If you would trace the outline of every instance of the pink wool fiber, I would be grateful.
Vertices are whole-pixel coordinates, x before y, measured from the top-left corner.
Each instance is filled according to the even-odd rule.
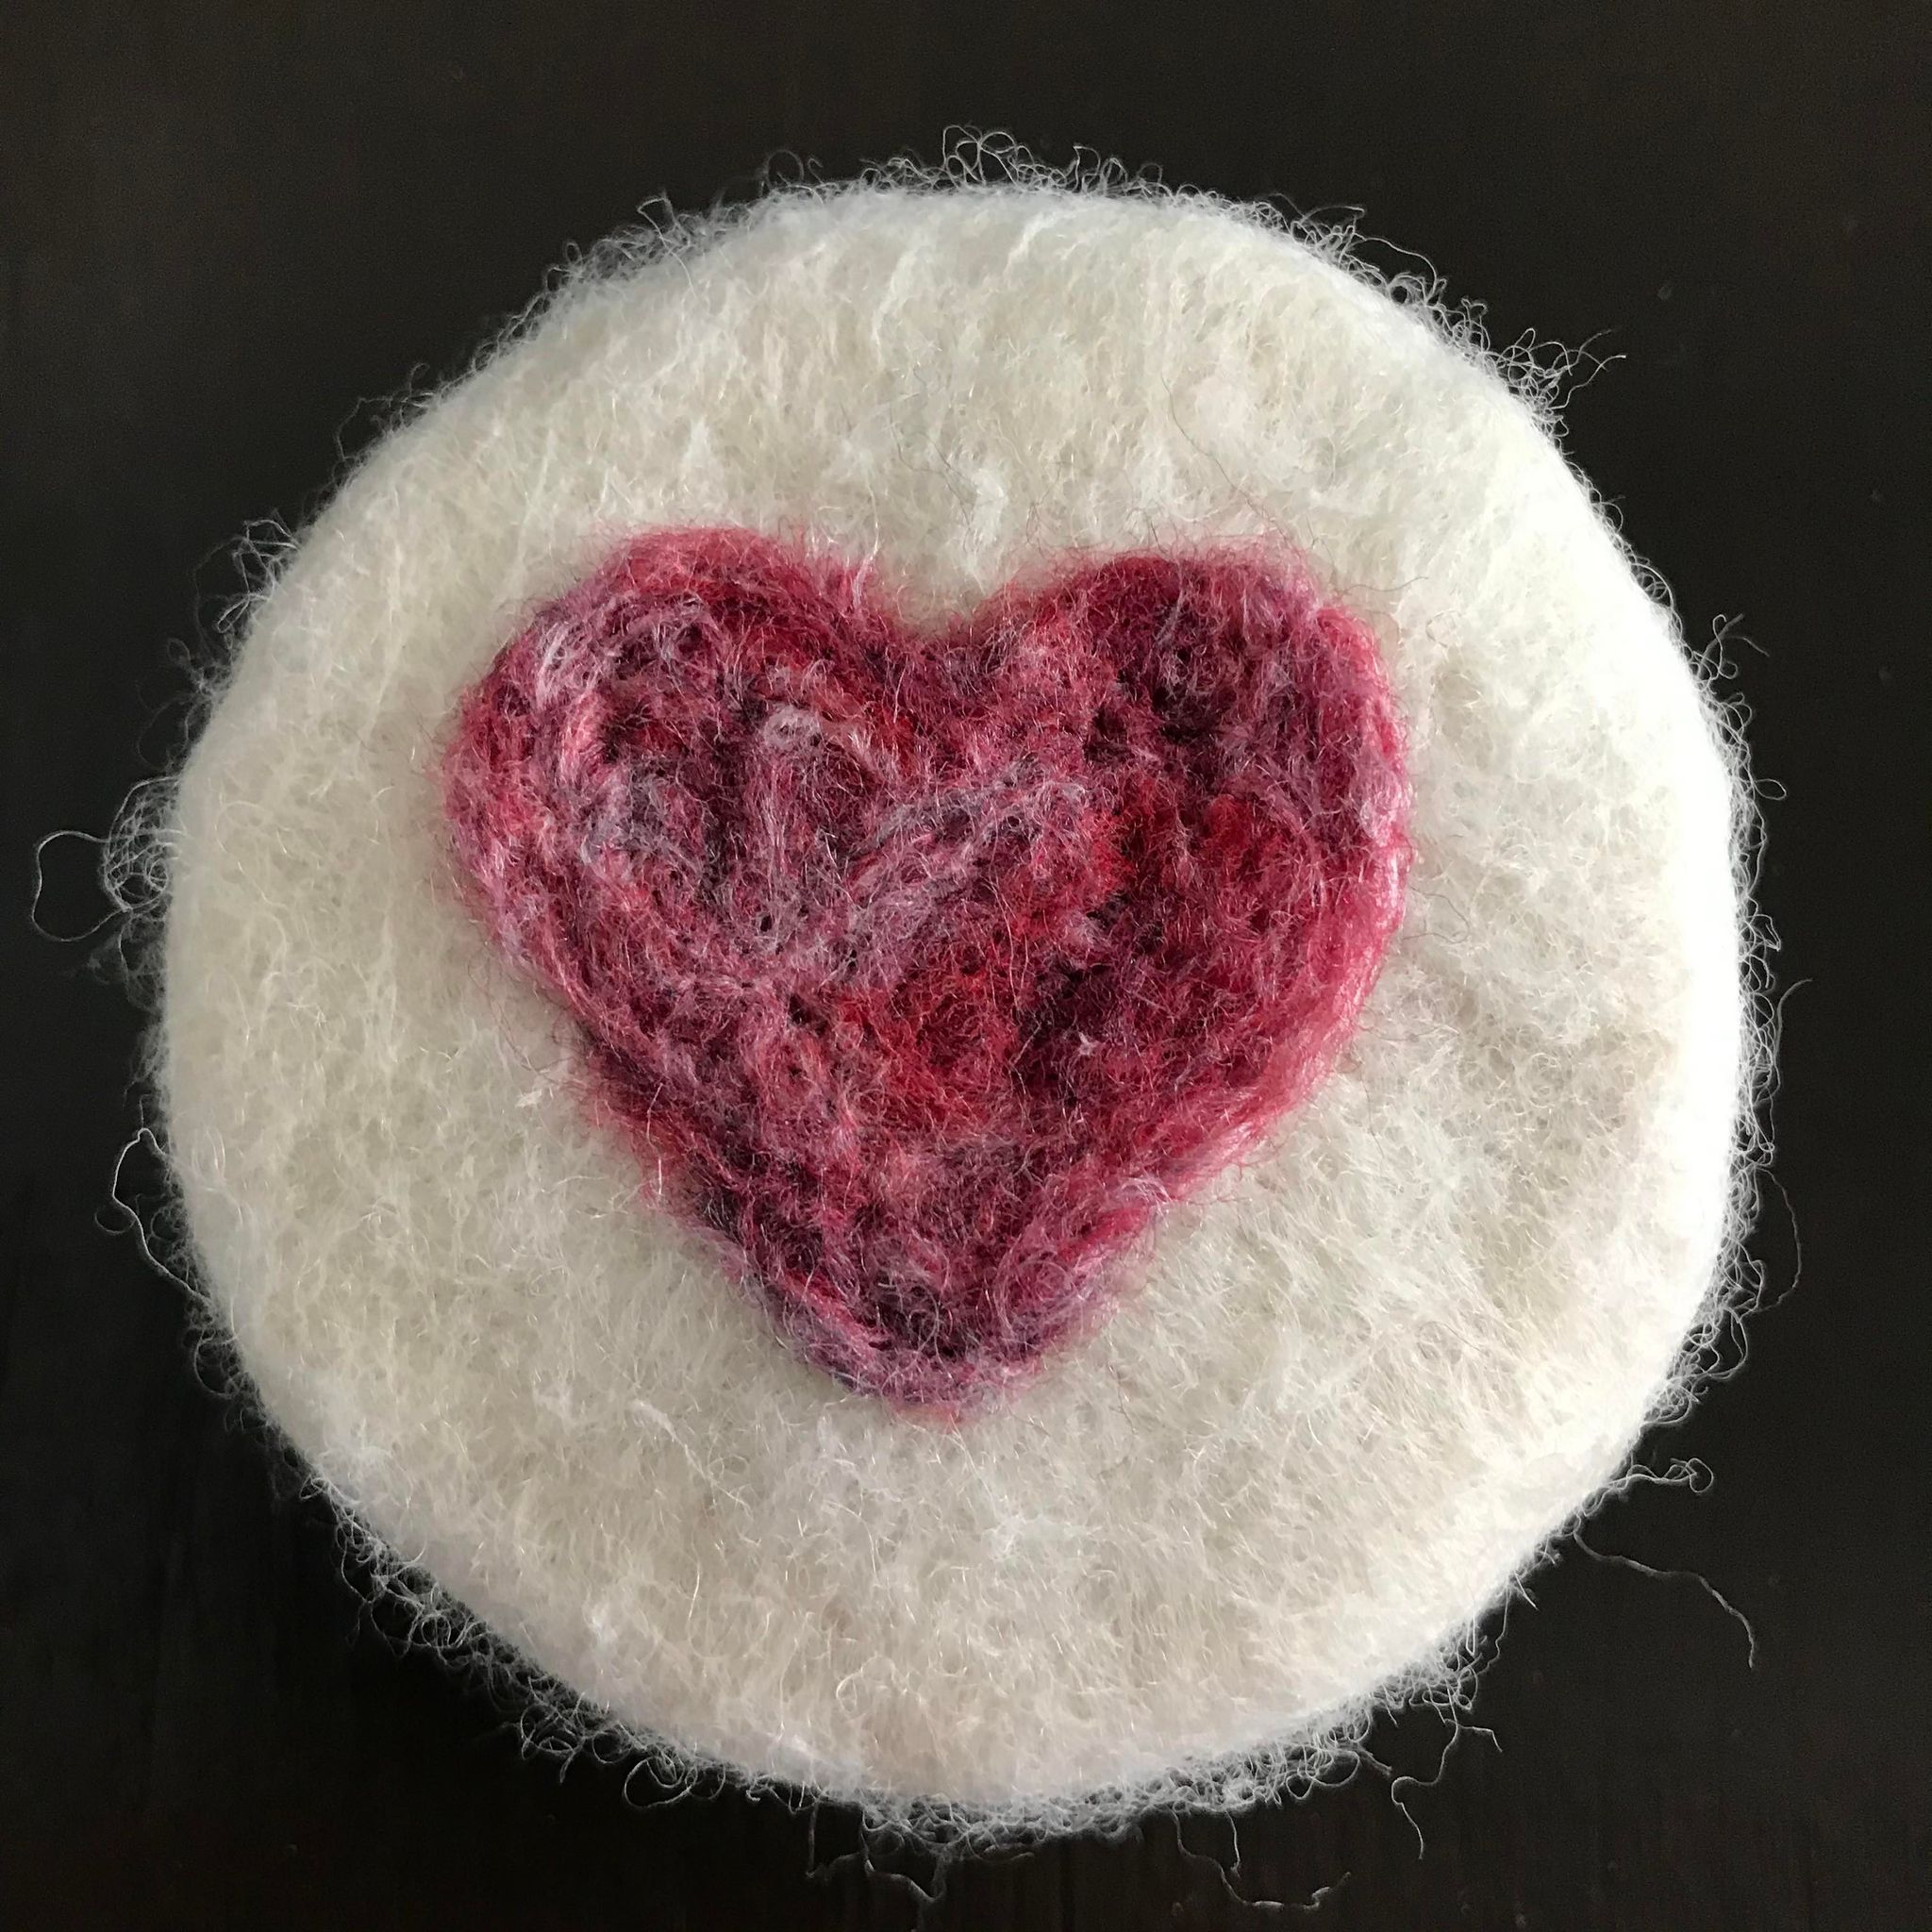
[[[1023,1375],[1119,1286],[1124,1254],[1165,1208],[1237,1155],[1323,1077],[1352,1028],[1399,915],[1408,855],[1402,734],[1370,631],[1319,593],[1291,554],[1255,548],[1076,558],[924,634],[900,619],[869,566],[735,529],[648,532],[531,621],[461,700],[444,770],[447,816],[470,898],[504,954],[548,988],[575,1022],[598,1112],[624,1131],[666,1205],[718,1238],[795,1348],[844,1382],[908,1408],[961,1416]]]

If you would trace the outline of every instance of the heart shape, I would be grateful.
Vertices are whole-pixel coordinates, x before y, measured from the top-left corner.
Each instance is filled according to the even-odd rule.
[[[598,1111],[625,1133],[668,1204],[722,1238],[789,1338],[813,1363],[899,1406],[960,1415],[1021,1376],[1106,1295],[1118,1259],[1167,1205],[1241,1151],[1323,1076],[1353,1024],[1398,917],[1408,854],[1402,732],[1369,630],[1319,593],[1292,556],[1257,547],[1075,559],[931,632],[902,623],[866,564],[735,529],[647,532],[531,621],[461,700],[443,770],[447,817],[472,903],[508,958],[547,986],[576,1023]]]

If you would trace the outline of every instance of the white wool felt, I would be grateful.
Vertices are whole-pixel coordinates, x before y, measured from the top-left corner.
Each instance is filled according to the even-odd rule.
[[[1486,1607],[1619,1470],[1645,1421],[1676,1399],[1724,1289],[1750,1046],[1732,758],[1673,623],[1553,442],[1546,410],[1425,305],[1395,302],[1333,246],[1199,198],[1026,183],[941,192],[891,181],[774,196],[743,215],[605,251],[470,376],[417,411],[362,461],[260,599],[161,834],[172,871],[158,1062],[167,1140],[206,1292],[261,1402],[323,1482],[436,1602],[459,1601],[567,1719],[660,1753],[863,1800],[887,1816],[1002,1829],[1091,1822],[1161,1799],[1230,1804],[1277,1787],[1378,1702],[1446,1682]],[[634,1158],[584,1111],[568,1026],[492,950],[453,884],[437,766],[454,700],[533,608],[645,525],[741,524],[870,554],[920,616],[964,608],[1052,553],[1285,535],[1377,634],[1410,734],[1415,855],[1406,919],[1341,1067],[1256,1158],[1161,1223],[1117,1312],[996,1411],[952,1428],[899,1414],[795,1359],[703,1241],[644,1205]]]

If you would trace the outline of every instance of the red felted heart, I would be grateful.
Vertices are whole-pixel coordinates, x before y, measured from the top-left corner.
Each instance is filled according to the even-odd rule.
[[[842,1380],[902,1405],[961,1412],[1023,1373],[1104,1293],[1112,1264],[1160,1211],[1311,1090],[1351,1028],[1398,915],[1407,857],[1402,736],[1371,636],[1283,556],[1251,549],[1079,560],[925,635],[899,620],[867,567],[731,529],[651,532],[533,619],[461,701],[445,769],[447,816],[474,903],[506,954],[546,984],[577,1023],[594,1093],[678,1210],[726,1240],[794,1345]]]

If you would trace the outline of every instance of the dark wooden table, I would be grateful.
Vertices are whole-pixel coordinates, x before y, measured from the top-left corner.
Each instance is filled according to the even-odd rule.
[[[1932,1509],[1928,1509],[1928,894],[1926,52],[1924,11],[1902,1],[1171,6],[539,0],[517,8],[368,0],[11,0],[0,20],[0,596],[5,743],[0,896],[8,1072],[0,1196],[0,1924],[20,1927],[900,1926],[964,1927],[1226,1926],[1912,1929],[1932,1924]],[[1468,1734],[1414,1717],[1375,1736],[1385,1773],[1238,1822],[1191,1821],[948,1870],[861,1847],[851,1818],[721,1791],[675,1801],[622,1768],[526,1758],[508,1716],[362,1606],[328,1518],[196,1376],[180,1295],[146,1268],[109,1198],[117,1151],[138,1124],[137,1016],[123,991],[27,924],[34,840],[57,826],[104,830],[125,789],[165,757],[180,719],[180,656],[237,586],[229,547],[253,517],[302,518],[399,388],[451,372],[570,243],[591,241],[660,192],[683,207],[749,191],[764,159],[786,150],[839,171],[908,147],[933,157],[953,121],[1012,128],[1058,159],[1080,142],[1238,196],[1279,192],[1306,210],[1362,206],[1370,227],[1423,251],[1506,342],[1533,330],[1608,359],[1570,406],[1571,448],[1674,587],[1693,639],[1726,621],[1771,823],[1762,897],[1781,934],[1785,1031],[1775,1183],[1756,1244],[1767,1291],[1743,1369],[1649,1453],[1707,1469],[1698,1491],[1643,1486],[1599,1516],[1590,1544],[1669,1574],[1567,1551],[1514,1609]],[[69,933],[100,914],[86,845],[51,845],[40,923]]]

